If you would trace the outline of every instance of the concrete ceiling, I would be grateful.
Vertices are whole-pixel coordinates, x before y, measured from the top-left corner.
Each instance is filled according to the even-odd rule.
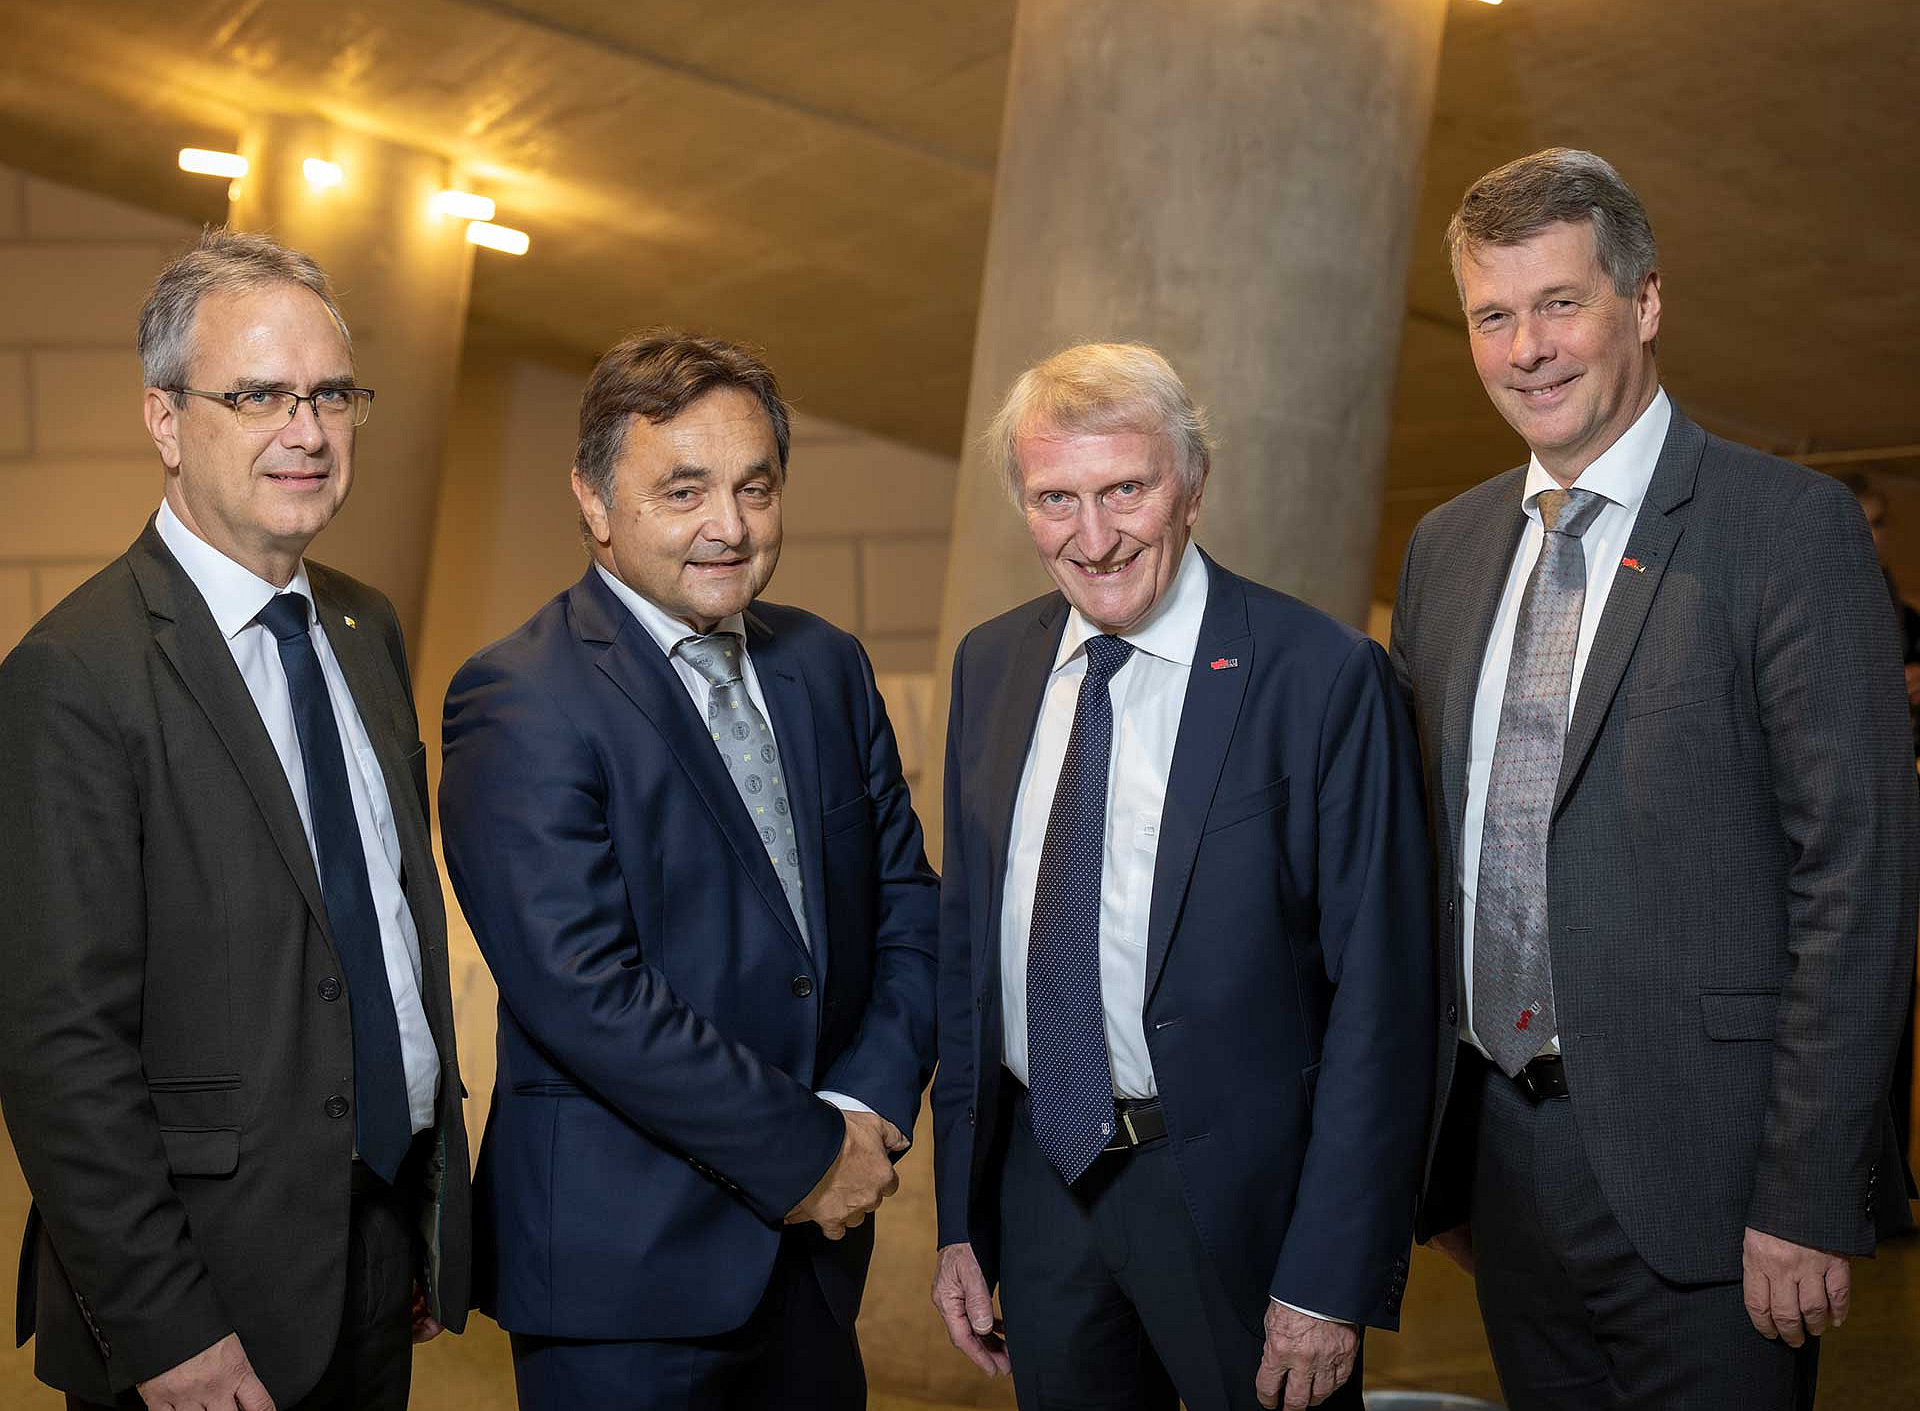
[[[252,111],[308,110],[449,156],[536,242],[529,258],[480,260],[472,292],[475,317],[515,335],[584,355],[642,322],[680,321],[760,342],[807,410],[952,454],[961,434],[1014,8],[1010,0],[924,0],[910,7],[849,0],[411,0],[401,4],[322,0],[0,0],[0,161],[192,218],[220,218],[218,184],[181,175],[172,163],[180,145],[232,146]],[[1602,151],[1636,184],[1653,213],[1667,281],[1662,350],[1668,387],[1707,424],[1777,450],[1826,452],[1920,444],[1920,282],[1920,106],[1910,97],[1920,32],[1912,0],[1756,5],[1750,0],[1451,0],[1403,344],[1379,576],[1383,593],[1417,514],[1520,455],[1472,377],[1439,236],[1457,195],[1477,173],[1522,152],[1558,142]]]

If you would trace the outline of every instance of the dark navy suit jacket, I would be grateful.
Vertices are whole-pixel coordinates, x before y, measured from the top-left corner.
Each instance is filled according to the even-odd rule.
[[[1171,767],[1153,880],[1144,1029],[1188,1206],[1225,1285],[1256,1329],[1270,1295],[1332,1317],[1386,1327],[1397,1326],[1430,1103],[1433,1007],[1428,841],[1414,728],[1383,650],[1311,607],[1208,562],[1209,592]],[[941,1244],[970,1240],[990,1280],[998,1271],[998,1153],[1004,1139],[999,921],[1015,797],[1068,609],[1056,593],[975,628],[956,654],[948,746],[940,969],[941,1061],[933,1092]]]
[[[693,703],[665,655],[594,570],[511,636],[473,656],[452,682],[445,711],[441,825],[452,882],[500,990],[497,1081],[476,1186],[478,1305],[512,1332],[585,1339],[692,1338],[740,1327],[766,1288],[787,1212],[807,1194],[840,1150],[843,1120],[815,1091],[850,1094],[910,1133],[933,1058],[936,887],[868,660],[854,638],[800,610],[759,603],[746,614],[747,646],[769,708],[798,834],[812,952],[803,940],[765,849]],[[834,1244],[810,1230],[817,1271],[837,1317],[852,1323],[871,1246],[871,1221]]]

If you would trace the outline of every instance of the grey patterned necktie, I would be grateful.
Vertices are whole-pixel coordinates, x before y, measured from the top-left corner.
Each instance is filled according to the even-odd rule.
[[[798,848],[783,772],[772,730],[747,691],[742,674],[744,639],[736,633],[724,632],[681,639],[673,651],[689,663],[709,683],[708,720],[711,735],[775,869],[803,939],[810,940],[805,916]]]
[[[1608,502],[1594,491],[1550,489],[1537,496],[1544,541],[1520,604],[1485,806],[1473,940],[1473,1026],[1495,1063],[1510,1077],[1547,1046],[1557,1032],[1548,937],[1547,894],[1547,840],[1568,725],[1571,682],[1586,591],[1585,557],[1580,538]]]

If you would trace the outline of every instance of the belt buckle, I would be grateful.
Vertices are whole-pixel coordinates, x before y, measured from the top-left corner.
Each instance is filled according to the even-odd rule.
[[[1515,1075],[1515,1080],[1528,1100],[1536,1104],[1544,1100],[1537,1078],[1530,1063],[1523,1066]]]
[[[1118,1114],[1120,1127],[1125,1130],[1126,1138],[1125,1146],[1134,1147],[1140,1145],[1140,1139],[1133,1124],[1133,1115],[1131,1110],[1127,1108],[1121,1108]]]

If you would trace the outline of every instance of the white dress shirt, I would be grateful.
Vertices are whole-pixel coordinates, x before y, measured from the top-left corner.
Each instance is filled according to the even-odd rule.
[[[1113,720],[1102,865],[1099,937],[1101,993],[1116,1096],[1135,1099],[1158,1095],[1144,1031],[1147,936],[1160,821],[1193,659],[1208,595],[1207,567],[1189,541],[1170,587],[1142,625],[1121,637],[1136,649],[1108,682]],[[1101,631],[1074,609],[1068,615],[1021,777],[1010,838],[1000,929],[1004,1063],[1020,1082],[1028,1084],[1027,969],[1033,902],[1047,825],[1087,666],[1084,642]]]
[[[1544,539],[1537,499],[1542,492],[1559,487],[1534,456],[1525,479],[1522,504],[1527,520],[1496,614],[1479,677],[1472,720],[1459,879],[1463,905],[1461,972],[1465,995],[1461,1031],[1463,1038],[1486,1052],[1473,1027],[1473,944],[1476,898],[1486,800],[1520,604]],[[1634,424],[1578,476],[1574,488],[1598,492],[1607,502],[1581,538],[1587,581],[1568,702],[1570,721],[1597,628],[1658,459],[1671,419],[1670,401],[1660,389]],[[1549,1051],[1560,1051],[1556,1034]]]
[[[597,562],[594,569],[667,657],[696,708],[700,722],[707,722],[711,687],[703,675],[673,649],[682,641],[701,634],[629,586]],[[746,646],[744,616],[736,613],[721,620],[712,630],[737,634],[742,638],[741,660],[742,678],[750,699],[765,721],[778,750],[778,735]],[[821,1091],[815,1095],[842,1109],[869,1112],[874,1110],[859,1099],[833,1091]]]
[[[357,707],[316,611],[310,619],[310,636],[325,681],[349,767],[346,772],[363,851],[399,1033],[411,1128],[416,1133],[432,1126],[440,1073],[437,1053],[422,1002],[418,935],[401,883],[401,851],[383,774]],[[256,617],[281,592],[296,592],[315,602],[303,562],[284,591],[253,573],[193,534],[163,500],[155,521],[161,538],[202,595],[255,704],[282,767],[318,868],[305,770],[287,680],[276,638]]]

